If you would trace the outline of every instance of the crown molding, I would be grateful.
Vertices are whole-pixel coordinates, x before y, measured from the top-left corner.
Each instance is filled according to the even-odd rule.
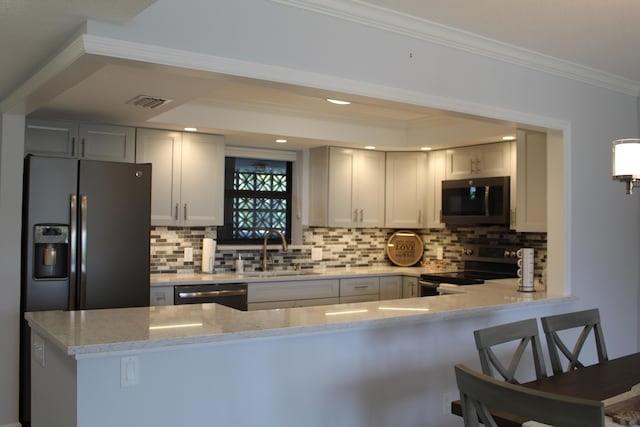
[[[622,77],[617,75],[502,42],[431,21],[387,9],[358,0],[345,1],[341,0],[270,0],[276,3],[299,8],[414,38],[461,50],[508,63],[522,66],[633,96],[640,96],[640,82]]]

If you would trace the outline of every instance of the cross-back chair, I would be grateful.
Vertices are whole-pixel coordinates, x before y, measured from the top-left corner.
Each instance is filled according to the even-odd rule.
[[[479,427],[479,421],[488,427],[496,427],[497,425],[489,408],[502,411],[520,417],[552,425],[556,427],[604,427],[604,406],[602,402],[559,395],[526,388],[520,385],[504,382],[471,369],[463,365],[457,364],[455,368],[456,379],[460,394],[465,427]]]
[[[494,377],[494,369],[500,374],[505,381],[512,383],[518,383],[515,375],[523,355],[530,345],[532,351],[535,371],[537,380],[546,377],[547,373],[541,348],[536,319],[528,319],[474,331],[476,346],[478,350],[483,373]],[[497,356],[492,347],[505,343],[514,341],[520,341],[511,358],[509,364],[505,366]]]
[[[560,354],[564,355],[564,359],[568,362],[566,370],[572,370],[585,366],[578,359],[581,353],[585,343],[591,332],[593,332],[599,363],[608,360],[608,357],[599,315],[598,308],[556,315],[541,318],[541,322],[546,338],[549,355],[553,373],[556,374],[563,372],[563,366]],[[558,333],[560,331],[576,328],[583,328],[572,349],[567,346]]]

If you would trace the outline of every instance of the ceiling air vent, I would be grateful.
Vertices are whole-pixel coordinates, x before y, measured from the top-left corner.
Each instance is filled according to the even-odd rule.
[[[166,104],[173,101],[172,100],[164,98],[154,96],[142,95],[138,95],[126,102],[128,104],[145,108],[148,108],[152,109]]]

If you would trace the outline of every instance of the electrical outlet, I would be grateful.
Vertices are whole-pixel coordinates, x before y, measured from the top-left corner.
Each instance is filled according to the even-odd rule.
[[[139,356],[129,356],[121,358],[121,388],[131,387],[140,383]]]
[[[444,256],[444,248],[441,246],[437,246],[436,249],[436,259],[439,260],[443,260]]]
[[[443,415],[451,414],[451,403],[455,400],[459,399],[459,394],[456,392],[445,392],[443,395],[443,404],[442,411]]]
[[[192,262],[193,260],[193,248],[189,247],[186,247],[184,250],[184,262]]]

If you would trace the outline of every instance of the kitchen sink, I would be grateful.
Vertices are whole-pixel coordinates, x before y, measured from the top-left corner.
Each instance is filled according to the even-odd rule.
[[[239,273],[239,276],[252,277],[277,277],[300,276],[313,275],[320,274],[319,272],[300,270],[282,270],[278,271],[274,270],[272,271],[260,271]]]

